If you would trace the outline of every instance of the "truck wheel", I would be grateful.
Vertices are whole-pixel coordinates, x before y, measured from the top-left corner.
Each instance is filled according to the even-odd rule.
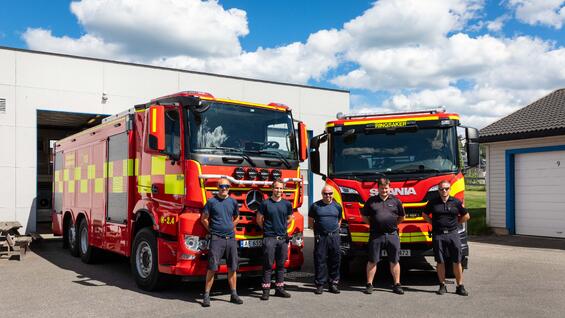
[[[79,252],[78,248],[77,239],[76,226],[70,222],[67,225],[66,231],[67,245],[69,249],[70,254],[75,257],[79,256]]]
[[[78,248],[80,257],[83,262],[89,264],[94,262],[95,248],[89,245],[88,227],[86,219],[82,219],[79,225],[78,236]]]
[[[136,234],[133,245],[130,259],[131,267],[137,286],[143,290],[152,291],[161,287],[161,284],[164,278],[164,275],[158,271],[158,259],[157,242],[156,237],[151,228],[143,228]]]

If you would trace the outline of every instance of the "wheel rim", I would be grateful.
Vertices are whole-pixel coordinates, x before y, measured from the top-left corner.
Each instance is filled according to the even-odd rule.
[[[135,258],[136,256],[136,265],[137,271],[141,277],[145,279],[149,276],[151,272],[153,267],[152,252],[148,242],[144,241],[137,246],[136,253]]]
[[[69,225],[68,230],[68,239],[70,247],[73,248],[75,245],[76,237],[76,233],[75,229],[73,225]]]
[[[84,227],[81,229],[80,236],[80,240],[81,252],[84,254],[86,254],[88,247],[88,232],[86,227]]]

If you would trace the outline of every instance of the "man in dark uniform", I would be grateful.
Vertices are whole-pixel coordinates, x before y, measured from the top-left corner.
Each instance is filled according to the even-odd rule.
[[[380,260],[383,249],[387,251],[388,258],[390,265],[390,269],[394,283],[391,291],[397,294],[405,294],[400,284],[400,266],[399,262],[400,250],[400,240],[398,232],[398,224],[404,220],[405,213],[401,201],[390,193],[390,180],[386,178],[380,178],[378,181],[378,195],[370,197],[366,202],[361,212],[364,221],[370,225],[370,233],[368,246],[369,252],[369,258],[366,269],[367,281],[365,293],[370,295],[374,289],[372,284],[377,268],[377,264]]]
[[[333,200],[333,188],[326,185],[322,191],[322,199],[313,203],[309,210],[308,214],[310,222],[314,224],[315,245],[314,250],[315,280],[316,287],[315,294],[322,294],[324,285],[327,281],[329,285],[329,291],[336,294],[340,293],[338,286],[340,275],[340,259],[341,255],[340,246],[340,236],[339,231],[342,218],[342,207]]]
[[[276,262],[276,279],[275,296],[290,298],[291,296],[284,288],[284,264],[288,256],[288,241],[287,228],[293,217],[292,212],[292,205],[289,201],[282,199],[284,188],[284,182],[280,179],[276,179],[272,185],[272,195],[269,199],[262,202],[257,213],[257,223],[263,230],[263,255],[264,259],[263,268],[263,278],[262,287],[263,293],[260,300],[268,300],[270,291],[273,262]]]
[[[450,196],[450,192],[451,185],[449,181],[443,180],[438,185],[438,190],[439,196],[429,201],[423,214],[424,219],[432,225],[434,255],[437,263],[437,273],[440,285],[437,294],[441,295],[447,292],[445,284],[445,262],[449,261],[453,263],[453,271],[455,275],[457,284],[456,293],[463,296],[467,296],[468,294],[463,285],[463,278],[461,261],[462,259],[462,250],[460,237],[458,231],[458,225],[468,221],[470,216],[460,200]]]
[[[238,268],[238,264],[237,243],[235,239],[235,226],[238,222],[239,213],[237,201],[229,196],[230,180],[223,178],[218,181],[218,194],[214,197],[208,200],[201,215],[201,222],[211,235],[209,250],[208,265],[208,269],[206,277],[205,290],[203,298],[202,306],[206,307],[210,307],[210,296],[209,294],[213,284],[215,274],[219,267],[220,259],[226,257],[228,269],[228,281],[231,291],[230,302],[237,304],[242,304],[243,302],[237,293],[236,286],[236,272]]]

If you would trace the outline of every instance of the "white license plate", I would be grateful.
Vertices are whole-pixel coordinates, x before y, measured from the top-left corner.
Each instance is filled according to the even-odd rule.
[[[407,249],[401,249],[399,253],[399,256],[402,257],[410,257],[411,255],[411,250]],[[381,253],[382,256],[387,256],[387,252],[386,250],[382,250]]]
[[[240,247],[244,248],[248,248],[261,247],[262,245],[262,240],[241,240],[240,243]]]

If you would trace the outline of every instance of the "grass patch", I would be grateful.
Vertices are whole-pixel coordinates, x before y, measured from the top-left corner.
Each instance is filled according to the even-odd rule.
[[[471,218],[468,223],[468,233],[471,235],[482,235],[489,234],[490,230],[486,223],[486,191],[466,190],[465,193],[465,205],[467,209],[470,214]]]

